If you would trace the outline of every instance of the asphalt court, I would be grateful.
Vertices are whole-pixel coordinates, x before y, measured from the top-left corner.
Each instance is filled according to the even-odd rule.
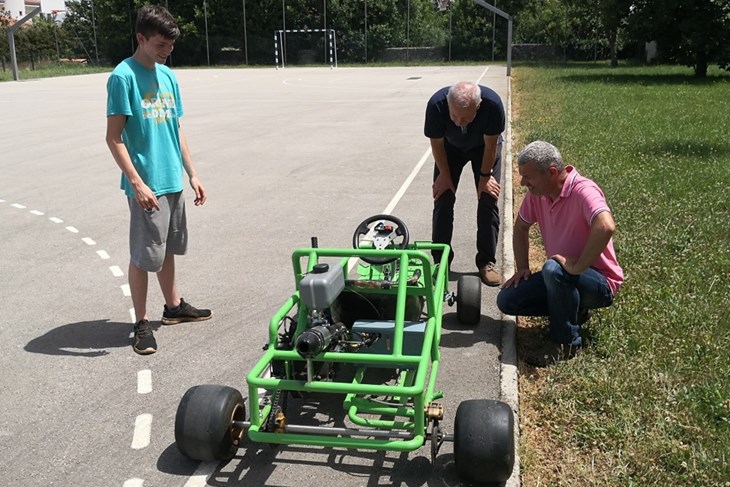
[[[355,228],[364,218],[389,210],[408,225],[412,239],[430,239],[432,161],[422,129],[426,103],[435,90],[461,80],[478,81],[498,91],[507,107],[508,83],[504,65],[382,68],[177,69],[185,110],[182,125],[210,200],[202,208],[193,207],[190,188],[186,188],[190,234],[189,255],[178,260],[178,280],[183,296],[194,305],[213,308],[215,318],[203,324],[162,327],[156,332],[159,352],[149,357],[138,357],[130,348],[131,303],[126,286],[128,209],[119,185],[119,172],[104,143],[106,74],[0,83],[0,201],[0,291],[6,311],[0,321],[0,351],[3,355],[0,437],[0,468],[10,484],[189,486],[208,485],[322,486],[457,485],[451,444],[445,443],[432,469],[428,447],[406,454],[252,445],[226,464],[200,464],[182,458],[174,448],[173,426],[176,404],[190,386],[205,383],[227,384],[245,391],[244,375],[260,356],[269,319],[293,290],[290,253],[316,236],[321,247],[350,247]],[[450,432],[457,404],[464,399],[500,397],[500,316],[494,303],[497,290],[483,287],[482,322],[474,329],[457,325],[454,308],[445,307],[441,368],[437,385],[445,394],[445,429]],[[467,170],[458,192],[454,240],[454,276],[474,272],[476,195]],[[148,303],[153,321],[161,314],[162,300],[155,279],[150,279]],[[151,392],[139,393],[139,372],[151,371]],[[139,417],[149,421],[146,441],[137,438]]]

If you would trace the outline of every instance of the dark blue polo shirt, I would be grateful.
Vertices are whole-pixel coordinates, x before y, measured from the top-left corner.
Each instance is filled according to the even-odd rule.
[[[448,87],[443,88],[435,93],[428,102],[426,111],[424,133],[427,138],[445,138],[448,143],[466,152],[484,144],[483,135],[491,136],[501,134],[505,127],[505,114],[502,102],[498,94],[489,88],[480,85],[482,100],[475,118],[467,127],[467,133],[463,134],[461,129],[450,118],[447,100]]]

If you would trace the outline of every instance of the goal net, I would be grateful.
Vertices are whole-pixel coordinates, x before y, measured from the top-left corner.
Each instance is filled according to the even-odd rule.
[[[275,64],[277,68],[289,65],[316,65],[321,64],[328,65],[332,68],[337,67],[336,33],[334,29],[288,29],[274,31],[274,50]]]

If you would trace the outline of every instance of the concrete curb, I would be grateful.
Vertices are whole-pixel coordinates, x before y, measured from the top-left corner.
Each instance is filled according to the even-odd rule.
[[[501,314],[500,319],[502,323],[501,336],[500,383],[500,399],[511,407],[515,416],[514,440],[515,444],[515,461],[511,478],[505,483],[506,487],[520,487],[521,483],[520,478],[519,433],[519,402],[516,339],[516,318],[512,316]],[[501,247],[502,271],[504,281],[514,274],[514,262],[512,240],[514,218],[512,188],[512,179],[511,84],[511,77],[508,82],[506,139],[504,159],[501,189],[502,203],[500,210],[502,231]]]

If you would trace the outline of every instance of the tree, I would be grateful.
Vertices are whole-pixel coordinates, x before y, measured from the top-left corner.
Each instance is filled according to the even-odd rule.
[[[633,34],[638,39],[647,41],[656,39],[663,58],[669,61],[692,67],[696,77],[706,77],[709,64],[715,63],[727,70],[730,63],[730,0],[697,0],[692,2],[681,0],[642,0],[635,3],[629,20]]]
[[[482,60],[487,58],[487,54],[492,52],[487,49],[491,45],[492,22],[493,16],[491,12],[469,0],[462,0],[452,5],[452,59],[471,60]]]

